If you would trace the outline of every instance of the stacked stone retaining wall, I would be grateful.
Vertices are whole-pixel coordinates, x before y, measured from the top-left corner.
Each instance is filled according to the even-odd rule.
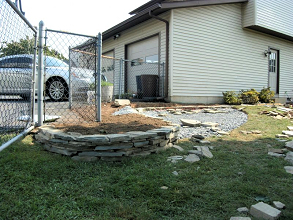
[[[165,126],[161,128],[150,130],[146,132],[136,131],[129,132],[122,134],[94,135],[81,135],[80,133],[70,132],[66,133],[51,126],[45,126],[40,128],[40,132],[35,135],[36,140],[44,145],[45,150],[56,153],[68,156],[77,161],[95,161],[97,160],[120,161],[126,158],[137,156],[145,156],[168,148],[172,146],[175,141],[176,143],[180,127],[179,125],[173,125],[171,126]]]

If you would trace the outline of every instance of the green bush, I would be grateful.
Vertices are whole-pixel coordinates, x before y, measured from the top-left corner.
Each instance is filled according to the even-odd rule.
[[[112,83],[105,81],[102,80],[101,82],[101,86],[113,86],[113,83]],[[95,91],[95,87],[96,87],[95,83],[91,83],[89,86],[89,90],[91,91]]]
[[[259,100],[259,92],[258,92],[254,89],[250,89],[252,90],[245,90],[247,91],[242,90],[240,91],[240,95],[241,99],[244,104],[256,104]]]
[[[101,84],[101,86],[113,86],[113,83],[106,81],[102,81]]]
[[[227,92],[222,92],[224,101],[226,104],[237,105],[241,104],[242,102],[242,101],[239,96],[240,95],[238,95],[233,91],[225,91]]]
[[[259,98],[260,102],[267,103],[272,102],[272,98],[273,98],[275,94],[274,91],[272,91],[271,92],[270,87],[266,88],[263,88],[259,94]]]

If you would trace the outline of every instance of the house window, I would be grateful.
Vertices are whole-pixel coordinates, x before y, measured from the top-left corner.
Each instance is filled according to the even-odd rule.
[[[131,62],[131,66],[135,66],[142,65],[143,61],[143,58],[136,58],[138,59],[133,59]]]
[[[148,63],[158,63],[158,55],[150,55],[152,56],[148,56],[145,58],[145,62]]]
[[[272,72],[276,72],[276,53],[272,53],[270,54],[269,63],[269,71]]]

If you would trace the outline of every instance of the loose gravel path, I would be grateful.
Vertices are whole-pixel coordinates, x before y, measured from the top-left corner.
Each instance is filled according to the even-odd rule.
[[[217,110],[224,113],[204,113],[204,109],[198,113],[177,115],[172,114],[165,110],[144,111],[142,114],[152,117],[159,117],[164,119],[164,120],[172,122],[172,123],[181,125],[180,131],[179,138],[190,138],[192,135],[197,134],[203,135],[207,137],[214,135],[218,135],[218,133],[210,130],[210,128],[204,127],[183,127],[180,119],[186,119],[197,120],[201,122],[215,122],[219,124],[219,128],[223,131],[228,132],[240,126],[246,122],[248,118],[244,112],[235,109],[229,108],[217,108]],[[116,115],[134,113],[137,111],[132,108],[128,106],[123,108],[114,114]],[[161,117],[158,115],[165,115],[166,116]]]

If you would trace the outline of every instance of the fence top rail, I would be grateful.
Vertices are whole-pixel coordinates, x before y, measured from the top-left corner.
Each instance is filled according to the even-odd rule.
[[[67,34],[72,35],[84,37],[95,38],[95,39],[98,37],[94,36],[81,34],[70,32],[63,31],[50,29],[46,29],[46,31],[54,32],[59,33]]]
[[[13,9],[22,19],[32,30],[36,35],[37,33],[37,31],[35,27],[33,26],[32,25],[19,10],[15,5],[14,3],[9,0],[6,0],[6,1]]]

